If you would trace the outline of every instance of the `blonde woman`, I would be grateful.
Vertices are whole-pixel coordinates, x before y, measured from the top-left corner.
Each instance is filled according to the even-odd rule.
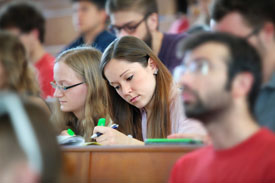
[[[99,65],[101,57],[101,52],[93,48],[87,47],[80,47],[68,50],[62,53],[58,56],[54,65],[54,81],[50,84],[55,88],[54,97],[57,98],[52,118],[58,129],[58,132],[64,134],[68,128],[72,129],[76,134],[84,137],[86,141],[90,141],[93,130],[97,123],[99,118],[107,117],[107,109],[106,86],[99,70]]]
[[[18,93],[21,96],[28,99],[44,108],[48,113],[50,112],[46,104],[43,99],[39,97],[40,95],[40,91],[38,83],[35,73],[34,68],[32,68],[28,61],[26,51],[23,45],[17,37],[9,33],[4,31],[0,31],[0,91],[6,90]]]

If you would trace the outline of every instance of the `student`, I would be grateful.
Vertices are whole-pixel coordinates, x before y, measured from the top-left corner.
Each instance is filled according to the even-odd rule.
[[[110,17],[111,23],[111,29],[115,32],[117,37],[126,36],[124,35],[134,36],[146,42],[147,44],[160,59],[163,63],[169,70],[172,73],[175,67],[181,63],[181,60],[177,58],[175,50],[177,44],[180,40],[185,38],[185,35],[169,34],[163,33],[159,31],[159,22],[158,9],[157,5],[156,0],[107,0],[106,5],[106,10]]]
[[[187,133],[204,134],[204,130],[196,121],[187,120],[182,112],[183,109],[181,104],[179,92],[173,82],[171,74],[149,47],[148,47],[144,41],[132,36],[125,36],[115,40],[105,51],[101,59],[100,68],[103,76],[108,84],[109,103],[110,114],[113,121],[118,124],[120,132],[111,128],[96,126],[93,133],[100,132],[104,134],[96,139],[98,143],[105,144],[127,144],[131,145],[138,144],[143,144],[143,140],[147,138],[165,138],[172,133]],[[131,138],[126,135],[131,135],[135,138]]]
[[[216,0],[213,8],[211,26],[213,30],[231,33],[238,36],[245,38],[255,47],[262,57],[263,71],[263,82],[258,99],[254,108],[257,120],[261,126],[265,126],[275,132],[275,114],[273,109],[275,105],[275,41],[274,37],[275,33],[275,0],[269,0],[262,1],[254,0],[229,0],[231,1],[223,0]]]
[[[105,11],[105,0],[71,0],[73,3],[73,24],[77,32],[79,32],[80,36],[64,49],[68,49],[78,47],[76,46],[90,45],[98,49],[103,52],[108,45],[115,39],[115,36],[106,30],[105,29],[106,25],[107,15]]]
[[[187,116],[199,119],[206,128],[211,138],[213,144],[202,148],[189,154],[183,156],[175,165],[172,172],[170,180],[171,183],[188,182],[188,183],[209,182],[275,182],[275,135],[269,130],[265,128],[260,128],[255,119],[253,110],[261,84],[262,73],[261,68],[261,61],[257,51],[244,40],[225,33],[204,33],[188,39],[184,46],[180,48],[180,52],[184,53],[184,64],[185,72],[182,73],[181,84],[183,88],[182,94],[186,110]]]
[[[107,118],[107,109],[106,86],[99,70],[99,65],[101,56],[101,52],[93,48],[84,47],[73,48],[62,53],[58,56],[54,65],[54,82],[51,83],[55,89],[54,96],[57,99],[53,113],[52,119],[57,128],[59,133],[66,134],[67,128],[71,128],[75,133],[76,135],[80,135],[84,137],[86,141],[90,141],[94,126],[96,126],[99,118]]]
[[[46,51],[43,46],[45,30],[45,20],[43,16],[39,10],[34,6],[30,3],[22,2],[12,2],[8,3],[1,7],[0,14],[0,28],[8,31],[14,34],[19,37],[23,44],[26,50],[28,57],[30,61],[35,67],[37,71],[38,75],[39,84],[41,92],[41,96],[45,99],[52,96],[54,91],[49,83],[53,78],[53,67],[54,57],[48,53]]]
[[[0,183],[15,183],[19,182],[26,183],[58,183],[60,178],[61,158],[61,154],[56,139],[52,125],[50,123],[47,113],[42,108],[28,100],[20,100],[9,93],[0,93],[1,112],[0,117],[0,173]],[[26,114],[27,120],[23,120],[21,116]],[[9,109],[16,111],[15,117]],[[28,132],[29,134],[21,135]],[[12,100],[7,100],[12,98]]]
[[[50,112],[48,107],[42,98],[39,97],[40,92],[38,82],[36,79],[35,74],[33,69],[29,63],[27,58],[27,54],[23,45],[19,39],[15,36],[8,32],[4,31],[0,31],[0,87],[0,91],[6,91],[6,90],[15,92],[24,97],[36,103],[48,111],[49,116]]]

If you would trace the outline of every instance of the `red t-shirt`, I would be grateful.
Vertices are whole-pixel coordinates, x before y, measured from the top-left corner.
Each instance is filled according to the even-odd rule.
[[[54,62],[55,58],[48,53],[45,53],[41,59],[37,62],[34,65],[38,72],[38,77],[41,93],[41,97],[45,99],[49,96],[53,96],[54,90],[50,84],[51,81],[53,81],[53,70]]]
[[[173,169],[170,179],[170,183],[178,183],[182,182],[189,183],[215,183],[213,182],[225,183],[275,183],[275,135],[270,131],[264,128],[263,128],[251,137],[240,144],[232,148],[224,150],[216,150],[211,146],[207,146],[184,156],[179,160],[178,160]]]

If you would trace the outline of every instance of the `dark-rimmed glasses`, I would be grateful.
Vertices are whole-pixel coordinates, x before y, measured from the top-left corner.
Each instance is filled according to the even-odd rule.
[[[58,89],[62,91],[65,91],[69,89],[77,86],[85,83],[86,82],[81,82],[73,85],[67,86],[63,86],[59,85],[54,82],[50,82],[51,86],[55,89]]]
[[[137,23],[134,25],[132,25],[131,26],[132,22],[127,23],[121,26],[111,25],[109,27],[110,30],[116,34],[119,34],[120,33],[122,29],[129,34],[130,34],[134,33],[140,24],[147,19],[147,17],[151,14],[148,14],[144,16],[143,19],[142,19]]]
[[[263,26],[258,26],[252,30],[248,35],[243,38],[248,39],[255,35],[256,35],[261,31],[262,27]]]

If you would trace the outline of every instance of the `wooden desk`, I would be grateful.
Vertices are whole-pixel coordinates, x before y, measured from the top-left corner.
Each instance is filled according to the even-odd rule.
[[[63,160],[62,179],[61,183],[167,183],[173,165],[177,159],[186,153],[198,148],[193,146],[174,146],[169,145],[165,146],[100,146],[93,146],[77,148],[75,147],[68,148],[68,147],[62,149]]]

